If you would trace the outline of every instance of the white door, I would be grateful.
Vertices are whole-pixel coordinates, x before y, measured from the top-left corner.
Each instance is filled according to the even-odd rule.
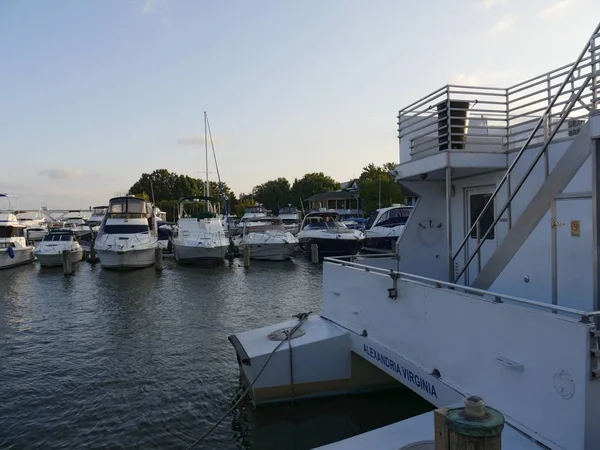
[[[466,273],[467,275],[466,284],[470,285],[475,279],[480,270],[485,264],[495,250],[497,246],[496,226],[489,232],[485,240],[482,239],[489,227],[493,222],[495,218],[495,207],[496,200],[494,200],[494,204],[486,210],[479,227],[479,241],[476,228],[471,232],[467,241],[464,264],[468,259],[476,250],[479,242],[483,241],[480,251],[475,256],[471,262]],[[466,213],[465,224],[465,233],[469,230],[485,207],[496,186],[484,186],[486,187],[471,188],[465,189],[465,209]]]
[[[593,239],[592,198],[572,198],[570,199],[556,199],[556,221],[555,225],[557,240],[557,301],[558,305],[586,311],[593,311]]]

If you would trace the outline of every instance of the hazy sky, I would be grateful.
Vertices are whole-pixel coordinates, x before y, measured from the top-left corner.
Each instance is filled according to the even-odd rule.
[[[125,192],[142,173],[161,168],[193,176],[204,170],[204,145],[178,145],[178,140],[203,136],[203,110],[209,114],[222,179],[237,193],[272,178],[284,176],[291,180],[307,172],[322,171],[341,181],[360,175],[361,168],[370,162],[398,161],[397,110],[449,82],[504,87],[574,60],[600,18],[599,0],[226,0],[0,0],[0,147],[3,160],[0,191],[19,196],[21,208],[37,208],[45,201],[50,208],[81,208],[104,203],[117,192]]]

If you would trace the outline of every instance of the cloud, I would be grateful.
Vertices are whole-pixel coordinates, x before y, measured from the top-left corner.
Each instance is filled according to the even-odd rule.
[[[158,0],[145,0],[141,10],[143,14],[148,14],[152,13],[158,3]]]
[[[570,4],[570,0],[562,0],[540,11],[539,16],[543,18],[548,18],[563,10]]]
[[[494,24],[490,30],[491,33],[501,33],[506,31],[512,27],[517,21],[516,15],[507,15],[503,17]]]
[[[482,6],[487,10],[491,9],[495,6],[502,6],[506,5],[507,1],[508,0],[483,0],[477,3]]]
[[[64,180],[81,178],[84,174],[80,171],[75,169],[46,169],[38,172],[38,176],[46,177],[52,180]]]
[[[493,86],[506,87],[519,81],[521,75],[519,71],[508,68],[510,69],[494,70],[478,70],[468,73],[460,73],[456,74],[451,77],[451,84],[476,86],[478,85]]]

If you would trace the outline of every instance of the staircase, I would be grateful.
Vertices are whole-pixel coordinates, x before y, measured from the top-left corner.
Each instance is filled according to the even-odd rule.
[[[452,262],[456,268],[465,260],[465,264],[456,273],[454,281],[458,282],[474,261],[480,261],[482,245],[501,218],[506,217],[509,230],[494,252],[478,271],[475,280],[469,280],[472,287],[488,290],[549,210],[553,201],[566,187],[592,153],[595,144],[591,138],[589,117],[600,110],[600,23],[575,62],[570,68],[559,87],[551,84],[560,74],[547,74],[548,79],[524,88],[513,89],[514,104],[513,114],[509,100],[509,137],[511,117],[524,117],[523,108],[536,107],[535,95],[543,94],[545,85],[549,104],[542,109],[535,125],[493,193],[452,257]],[[566,152],[551,171],[546,168],[546,177],[521,215],[512,223],[512,202],[542,158],[547,164],[549,147],[558,133],[564,134],[574,138]],[[483,224],[482,220],[487,210],[494,207],[494,200],[498,201],[500,191],[508,192],[507,199],[501,207],[496,208],[495,217],[491,224]],[[525,174],[515,187],[511,189],[511,180],[516,168],[521,169],[526,166]],[[474,232],[477,237],[477,244],[473,250],[467,248],[467,242]],[[536,156],[528,167],[522,156],[527,152]],[[525,95],[518,93],[527,89],[531,92]]]

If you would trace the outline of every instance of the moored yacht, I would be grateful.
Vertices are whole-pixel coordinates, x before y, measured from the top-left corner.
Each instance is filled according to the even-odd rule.
[[[300,222],[300,213],[297,208],[289,204],[287,206],[280,208],[279,207],[278,216],[281,220],[286,231],[290,232],[291,234],[295,235],[299,232]]]
[[[218,200],[211,197],[188,197],[179,200],[179,218],[175,227],[172,240],[174,258],[178,263],[187,264],[216,264],[224,262],[229,246],[229,239],[217,210]]]
[[[504,449],[596,449],[600,441],[600,315],[600,182],[600,24],[575,62],[507,88],[445,86],[399,111],[400,164],[395,169],[395,181],[419,197],[396,243],[396,254],[326,259],[323,268],[322,308],[319,315],[299,314],[296,319],[230,336],[243,378],[256,404],[402,384],[438,409],[321,448],[326,449],[459,448],[448,445],[448,435],[435,428],[440,417],[445,427],[452,415],[458,433],[485,429],[481,424],[493,416]],[[477,402],[478,414],[464,414],[463,404]]]
[[[285,229],[281,218],[277,217],[258,217],[253,219],[247,219],[242,237],[238,244],[240,251],[247,247],[249,250],[251,259],[276,261],[283,261],[291,258],[298,243],[298,239],[292,234]]]
[[[120,269],[151,267],[155,262],[155,250],[158,246],[157,226],[150,204],[143,199],[132,196],[124,196],[111,199],[104,219],[101,225],[95,240],[95,247],[97,255],[103,268]]]
[[[31,263],[34,259],[33,251],[34,247],[27,244],[25,236],[25,226],[19,223],[17,217],[10,209],[10,204],[9,197],[4,194],[0,194],[0,198],[6,199],[9,203],[9,210],[0,211],[0,269],[8,268],[24,264]]]
[[[398,238],[401,234],[412,211],[412,206],[396,205],[390,207],[382,208],[375,211],[371,214],[365,226],[365,233],[366,237],[364,246],[361,252],[385,252],[390,253],[395,250],[396,242]]]
[[[83,258],[83,249],[78,240],[75,234],[71,228],[51,229],[44,237],[34,252],[34,254],[42,267],[54,267],[63,265],[63,252],[67,251],[70,262],[75,263],[80,262]]]
[[[91,233],[90,227],[89,227],[85,218],[81,210],[70,210],[69,212],[60,218],[59,217],[59,221],[62,222],[59,227],[62,228],[71,228],[75,236],[80,237]]]
[[[352,255],[357,253],[363,245],[365,238],[364,233],[358,230],[349,229],[346,225],[340,222],[340,215],[334,211],[322,210],[308,213],[304,218],[301,225],[301,229],[297,236],[299,242],[299,246],[303,251],[307,252],[311,251],[311,246],[316,243],[320,255]]]

